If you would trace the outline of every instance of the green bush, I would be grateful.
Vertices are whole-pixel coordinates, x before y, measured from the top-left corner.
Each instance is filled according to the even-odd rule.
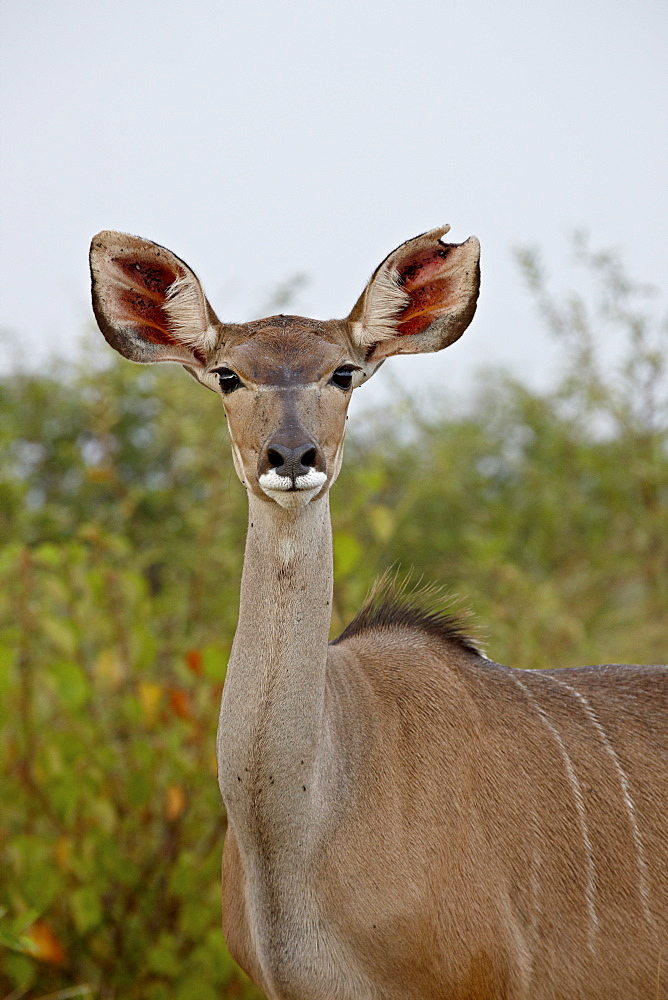
[[[215,730],[226,661],[235,626],[246,514],[245,497],[232,468],[220,404],[177,368],[140,368],[112,357],[101,348],[47,374],[11,373],[0,382],[0,744],[4,765],[0,779],[0,995],[189,1000],[261,996],[232,963],[221,937],[219,872],[225,820],[215,777]],[[639,297],[612,257],[581,250],[589,266],[603,279],[599,313],[590,317],[577,297],[560,306],[549,297],[534,255],[523,254],[525,273],[570,362],[553,391],[540,394],[503,375],[487,376],[468,412],[446,413],[435,404],[427,418],[405,403],[399,421],[373,414],[350,436],[343,473],[332,494],[336,564],[335,633],[352,617],[377,573],[396,563],[461,595],[482,623],[490,656],[520,667],[567,666],[599,661],[665,662],[668,615],[668,474],[664,331],[638,310]],[[613,326],[626,345],[618,372],[603,374],[597,365],[591,330]]]

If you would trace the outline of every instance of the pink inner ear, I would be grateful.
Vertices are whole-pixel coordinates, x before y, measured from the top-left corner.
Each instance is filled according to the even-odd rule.
[[[128,322],[140,328],[143,336],[152,342],[160,344],[178,344],[177,340],[170,332],[167,314],[163,308],[168,287],[180,276],[174,269],[161,262],[147,260],[139,256],[125,255],[113,258],[115,269],[123,275],[115,291],[113,306],[114,319],[119,323]]]
[[[452,248],[441,245],[440,248],[421,250],[412,255],[398,266],[401,287],[410,297],[410,301],[398,316],[397,334],[401,336],[420,334],[440,315],[455,307],[458,299],[459,289],[455,269],[448,266],[447,260]]]

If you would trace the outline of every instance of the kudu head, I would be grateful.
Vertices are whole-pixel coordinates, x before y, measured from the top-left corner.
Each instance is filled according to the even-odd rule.
[[[367,380],[390,355],[437,351],[458,340],[474,316],[479,288],[479,245],[475,236],[460,244],[443,244],[440,239],[450,229],[446,225],[402,244],[379,265],[347,319],[323,321],[281,314],[242,325],[219,322],[192,270],[173,253],[152,242],[118,232],[101,232],[92,241],[90,255],[94,311],[101,330],[110,345],[125,357],[138,362],[172,361],[181,363],[199,382],[221,395],[229,426],[235,466],[242,483],[258,497],[286,508],[298,508],[327,492],[340,470],[346,413],[353,389]]]

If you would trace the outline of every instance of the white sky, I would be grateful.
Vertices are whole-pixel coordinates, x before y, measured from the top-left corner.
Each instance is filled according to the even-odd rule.
[[[441,0],[337,0],[244,0],[140,0],[3,0],[0,4],[0,221],[0,325],[17,333],[27,362],[72,350],[89,314],[86,252],[91,235],[103,228],[127,230],[165,244],[194,267],[221,319],[240,320],[256,316],[276,285],[298,272],[311,279],[289,310],[324,318],[347,314],[377,262],[402,241],[447,220],[456,242],[475,232],[483,246],[483,289],[478,315],[464,338],[443,355],[393,361],[394,373],[414,385],[425,378],[458,387],[477,365],[499,362],[511,365],[527,379],[545,382],[558,362],[554,347],[543,337],[511,256],[511,247],[526,242],[540,245],[558,288],[570,287],[568,235],[574,227],[588,227],[594,245],[621,247],[632,275],[665,288],[668,234],[668,6],[664,0],[475,0],[456,4]]]

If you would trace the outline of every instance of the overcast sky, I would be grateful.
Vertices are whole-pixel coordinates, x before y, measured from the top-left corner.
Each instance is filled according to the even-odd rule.
[[[141,0],[2,0],[0,7],[1,156],[0,325],[17,333],[27,360],[70,351],[89,316],[86,251],[92,234],[104,227],[130,231],[165,244],[194,267],[221,319],[240,320],[257,316],[276,285],[298,273],[308,277],[290,311],[324,318],[347,314],[375,265],[396,245],[425,230],[450,221],[455,242],[475,233],[483,244],[483,289],[478,315],[463,340],[439,357],[393,361],[395,373],[457,385],[479,364],[499,362],[538,382],[555,369],[555,349],[542,335],[511,255],[513,245],[539,244],[559,289],[576,280],[568,267],[568,234],[576,227],[587,227],[596,246],[620,246],[633,276],[665,288],[668,236],[668,6],[664,0],[473,0],[457,4],[441,0],[340,0],[328,3],[311,0]]]

